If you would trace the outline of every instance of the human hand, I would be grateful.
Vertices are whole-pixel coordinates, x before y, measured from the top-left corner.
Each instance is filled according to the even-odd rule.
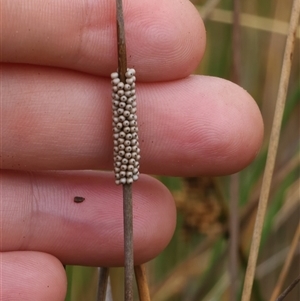
[[[115,1],[74,1],[60,0],[47,2],[35,0],[2,0],[1,64],[2,74],[1,103],[1,200],[2,300],[63,300],[66,288],[65,273],[61,263],[100,266],[114,266],[123,264],[122,188],[114,184],[114,175],[110,172],[84,170],[112,170],[111,89],[109,76],[117,67],[115,12]],[[263,132],[262,118],[254,101],[244,90],[224,79],[202,76],[189,76],[200,61],[205,47],[205,30],[198,14],[189,1],[146,0],[142,1],[125,1],[124,5],[128,60],[128,66],[136,68],[139,130],[141,154],[141,173],[176,176],[221,175],[237,172],[251,162],[260,148]],[[170,193],[160,182],[143,174],[134,185],[134,234],[135,260],[137,264],[155,257],[169,242],[175,226],[175,207]],[[86,200],[79,205],[73,202],[74,196],[83,196]]]

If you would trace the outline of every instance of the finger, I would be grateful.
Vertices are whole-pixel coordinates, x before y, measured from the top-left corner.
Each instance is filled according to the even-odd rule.
[[[227,81],[212,77],[194,76],[183,80],[158,84],[137,84],[139,130],[141,154],[141,171],[145,173],[187,176],[204,175],[218,175],[236,172],[249,164],[259,150],[263,134],[263,126],[260,113],[253,99],[241,88]],[[1,144],[2,169],[112,169],[112,139],[110,85],[108,81],[78,73],[45,68],[28,68],[3,66],[2,95],[2,121]]]
[[[105,76],[117,69],[117,50],[115,1],[111,0],[99,1],[51,1],[46,4],[42,1],[36,0],[30,0],[25,2],[21,0],[3,0],[1,5],[2,9],[1,49],[3,62],[35,64],[68,68]],[[124,1],[124,7],[128,61],[128,65],[137,69],[141,81],[151,81],[170,80],[187,76],[196,68],[203,54],[205,46],[205,32],[203,24],[197,11],[189,1],[169,0],[146,0],[142,1]]]
[[[48,254],[37,252],[33,252],[29,251],[25,252],[19,251],[21,252],[5,252],[1,254],[1,300],[41,301],[39,300],[48,301],[63,301],[65,297],[67,284],[66,281],[66,276],[62,264],[54,257]]]
[[[88,265],[95,266],[110,266],[123,265],[123,224],[122,201],[122,187],[115,185],[112,173],[82,172],[61,172],[29,173],[2,171],[2,251],[25,250],[33,250],[52,254],[66,264]],[[135,263],[145,262],[153,258],[164,249],[172,237],[175,225],[176,211],[172,197],[168,190],[158,181],[144,175],[133,187],[134,241]],[[85,199],[82,203],[73,202],[76,195]]]

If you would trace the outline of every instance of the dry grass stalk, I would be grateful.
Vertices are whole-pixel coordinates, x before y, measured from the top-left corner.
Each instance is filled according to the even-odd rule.
[[[100,267],[99,270],[98,282],[98,286],[97,301],[105,301],[106,299],[106,294],[108,281],[109,275],[109,268],[104,267]]]
[[[247,268],[242,297],[242,301],[248,301],[250,300],[253,283],[261,236],[269,195],[275,163],[279,140],[282,120],[285,104],[290,73],[294,46],[300,10],[300,0],[294,0],[290,20],[289,32],[287,38],[281,74],[278,94],[277,98],[275,111],[269,146],[266,166],[263,178],[262,186],[255,225],[250,251],[248,264]]]
[[[278,280],[271,296],[270,301],[276,301],[276,299],[278,296],[282,288],[283,284],[285,280],[290,267],[295,254],[297,249],[299,238],[300,240],[300,224],[299,224],[296,231],[287,257],[285,261],[284,265],[282,269]]]
[[[146,276],[146,272],[145,265],[139,265],[134,267],[136,280],[138,289],[139,296],[139,300],[142,301],[150,301],[150,295],[147,280]]]
[[[250,28],[273,33],[277,33],[283,35],[287,35],[289,26],[290,25],[286,22],[274,19],[263,17],[258,16],[253,14],[243,13],[240,16],[240,23],[242,27]],[[205,6],[195,5],[200,14],[203,20],[208,20],[222,23],[227,24],[233,24],[233,12],[229,10],[214,8],[216,7],[209,8],[208,12],[206,11]],[[298,25],[298,29],[296,35],[299,40],[300,37],[300,28]]]

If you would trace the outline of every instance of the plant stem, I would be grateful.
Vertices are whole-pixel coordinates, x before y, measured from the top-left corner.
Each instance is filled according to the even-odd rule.
[[[109,268],[105,267],[100,267],[99,269],[98,286],[97,301],[105,301],[106,299],[106,294],[108,281],[109,273]]]
[[[124,263],[125,275],[124,279],[125,295],[125,301],[133,301],[133,282],[134,270],[133,247],[133,231],[132,196],[132,184],[123,184],[123,208],[124,230]],[[126,49],[125,32],[123,12],[122,0],[116,0],[117,20],[117,32],[118,54],[118,71],[120,80],[125,83],[125,74],[127,71],[127,62]]]
[[[300,281],[300,276],[298,277],[293,281],[291,285],[289,285],[287,289],[276,299],[276,301],[280,301],[284,300],[284,299],[293,289]]]
[[[135,275],[138,289],[140,301],[150,301],[150,295],[146,277],[146,270],[144,265],[139,265],[134,267]]]
[[[122,82],[125,82],[125,74],[127,70],[127,61],[126,48],[125,33],[124,20],[123,13],[122,0],[116,0],[117,18],[117,35],[118,55],[118,69],[119,77]]]
[[[123,184],[123,207],[124,229],[124,261],[125,277],[124,281],[125,293],[125,301],[133,301],[133,284],[134,270],[133,247],[133,229],[132,206],[132,184]]]

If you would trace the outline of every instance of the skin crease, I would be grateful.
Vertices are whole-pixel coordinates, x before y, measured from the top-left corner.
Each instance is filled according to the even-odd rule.
[[[66,288],[65,274],[61,263],[97,266],[102,265],[117,266],[123,263],[121,187],[115,186],[112,173],[103,171],[83,171],[87,169],[112,170],[112,153],[110,87],[109,74],[117,69],[115,14],[115,0],[68,1],[64,0],[41,1],[37,0],[1,0],[1,107],[0,156],[1,236],[1,300],[64,300]],[[147,0],[135,1],[125,0],[124,4],[128,58],[128,66],[136,68],[137,74],[138,117],[141,152],[141,172],[177,176],[222,175],[239,171],[248,165],[259,151],[263,134],[263,124],[259,110],[250,95],[241,88],[225,80],[206,76],[189,76],[201,61],[205,47],[205,27],[193,5],[188,0]],[[137,264],[150,260],[165,248],[172,236],[176,221],[176,211],[171,194],[160,182],[149,176],[143,175],[133,186],[134,204],[134,218],[135,260]],[[74,196],[82,196],[86,199],[80,204],[74,203]]]

